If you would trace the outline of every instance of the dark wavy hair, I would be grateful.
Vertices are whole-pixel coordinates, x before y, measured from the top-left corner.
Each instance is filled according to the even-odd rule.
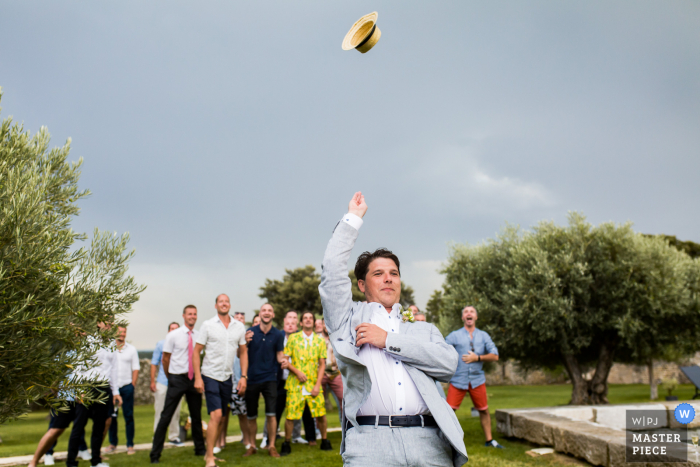
[[[372,252],[366,251],[361,254],[357,259],[354,271],[355,275],[358,280],[366,280],[366,276],[369,266],[374,259],[381,258],[387,258],[393,260],[400,274],[400,262],[397,256],[390,250],[384,248],[380,248]]]

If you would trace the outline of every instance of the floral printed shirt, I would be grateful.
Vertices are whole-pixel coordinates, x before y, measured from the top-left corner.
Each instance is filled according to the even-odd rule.
[[[303,385],[307,391],[311,392],[316,384],[318,377],[319,359],[327,359],[326,341],[322,338],[313,332],[311,340],[305,339],[302,331],[289,336],[283,353],[291,358],[291,364],[296,368],[302,371],[307,376],[307,381]],[[292,390],[299,388],[302,384],[294,373],[290,372],[285,385],[285,389]]]

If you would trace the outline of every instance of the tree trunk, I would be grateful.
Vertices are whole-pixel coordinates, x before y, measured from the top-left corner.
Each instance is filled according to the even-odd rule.
[[[603,344],[600,348],[598,361],[596,366],[596,370],[591,380],[587,380],[583,377],[581,368],[576,358],[570,354],[563,354],[565,367],[573,385],[572,392],[571,405],[585,405],[608,404],[609,402],[607,398],[608,388],[607,380],[613,363],[613,348],[608,344]]]
[[[650,359],[647,364],[650,389],[650,400],[654,401],[654,400],[658,399],[658,385],[654,375],[653,360]]]

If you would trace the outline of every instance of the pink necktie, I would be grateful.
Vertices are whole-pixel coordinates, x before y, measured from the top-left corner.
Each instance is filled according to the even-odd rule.
[[[192,358],[193,348],[192,335],[192,331],[188,331],[188,377],[191,381],[193,378],[194,374]]]

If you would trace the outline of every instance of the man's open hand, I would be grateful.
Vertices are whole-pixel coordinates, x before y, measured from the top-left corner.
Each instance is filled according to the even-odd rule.
[[[250,343],[252,341],[254,334],[252,330],[248,330],[245,335],[245,339],[247,343]]]
[[[364,344],[369,344],[381,349],[381,348],[385,348],[387,337],[387,332],[378,326],[370,323],[363,323],[356,327],[357,337],[355,345],[359,347]]]
[[[349,204],[348,212],[358,216],[358,217],[362,218],[365,214],[367,210],[367,206],[365,202],[365,199],[361,192],[356,192],[351,200]]]
[[[474,351],[469,351],[469,353],[467,354],[463,354],[461,358],[463,362],[468,364],[470,363],[477,362],[478,360],[478,355],[473,352]]]

